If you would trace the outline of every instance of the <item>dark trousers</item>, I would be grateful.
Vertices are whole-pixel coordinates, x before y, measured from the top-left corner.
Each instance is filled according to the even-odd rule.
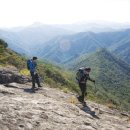
[[[86,83],[79,83],[79,85],[81,92],[81,96],[79,97],[82,102],[84,102],[85,95],[87,94],[86,91],[87,88]]]
[[[39,77],[37,73],[35,75],[34,72],[29,72],[31,73],[32,81],[32,88],[35,88],[35,84],[36,82],[39,88],[40,84]]]

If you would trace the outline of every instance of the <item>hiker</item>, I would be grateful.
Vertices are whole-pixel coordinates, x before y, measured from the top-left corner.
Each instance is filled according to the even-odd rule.
[[[85,103],[85,99],[84,101],[85,95],[87,95],[87,91],[86,93],[87,85],[86,87],[87,80],[89,80],[95,83],[95,80],[91,79],[89,75],[90,71],[91,73],[91,68],[81,68],[83,69],[79,69],[79,70],[76,75],[77,75],[76,79],[78,80],[79,85],[82,95],[78,97],[79,101],[83,103]]]
[[[27,61],[27,66],[30,71],[30,72],[32,79],[32,91],[35,92],[35,83],[37,83],[38,87],[42,87],[40,84],[39,76],[36,69],[37,65],[37,60],[38,58],[37,57],[33,57],[32,59]]]

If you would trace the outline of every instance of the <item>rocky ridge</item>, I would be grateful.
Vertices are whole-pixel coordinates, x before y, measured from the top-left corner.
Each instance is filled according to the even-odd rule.
[[[75,95],[72,93],[65,93],[57,89],[46,87],[45,86],[40,90],[36,91],[36,93],[32,93],[30,88],[30,84],[25,84],[11,83],[5,86],[0,84],[0,130],[130,130],[129,117],[127,116],[121,116],[121,115],[118,111],[109,109],[105,106],[101,105],[88,101],[87,100],[87,105],[86,107],[82,107],[76,100]]]
[[[116,110],[112,110],[105,106],[94,103],[90,101],[87,101],[87,105],[88,106],[84,107],[78,102],[75,94],[70,92],[66,93],[56,88],[51,88],[45,84],[43,84],[43,88],[39,89],[36,93],[32,93],[31,88],[31,83],[26,83],[22,84],[14,82],[12,83],[0,84],[0,130],[130,130],[130,118],[129,113],[120,113],[120,112]]]
[[[0,67],[0,84],[2,84],[14,82],[21,83],[21,84],[26,83],[31,80],[29,78],[29,77],[21,75],[16,67],[12,66],[9,66],[5,67]]]

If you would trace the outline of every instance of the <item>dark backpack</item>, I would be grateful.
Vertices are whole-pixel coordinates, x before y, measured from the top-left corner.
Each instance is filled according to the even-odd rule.
[[[27,69],[30,70],[30,66],[31,60],[29,60],[31,59],[27,60]]]
[[[76,74],[76,80],[79,82],[84,75],[84,69],[86,68],[83,67],[81,68],[79,68]]]

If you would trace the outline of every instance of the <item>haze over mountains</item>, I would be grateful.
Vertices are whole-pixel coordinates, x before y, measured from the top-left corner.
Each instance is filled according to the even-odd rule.
[[[8,29],[0,30],[0,38],[2,38],[7,42],[8,42],[10,48],[19,53],[24,54],[30,56],[36,55],[44,59],[46,59],[52,62],[59,63],[64,64],[62,63],[68,62],[75,58],[82,55],[83,54],[87,54],[95,51],[96,49],[101,48],[107,48],[109,49],[118,56],[119,56],[127,62],[130,63],[129,53],[130,47],[130,31],[129,28],[128,30],[129,24],[125,24],[107,23],[103,24],[99,23],[86,23],[82,24],[66,25],[45,25],[38,23],[36,23],[26,27],[20,27]],[[125,47],[125,52],[124,50]]]
[[[99,33],[87,32],[83,32],[71,35],[59,37],[48,42],[44,49],[40,48],[39,49],[40,56],[44,58],[49,59],[54,62],[60,63],[64,63],[70,61],[75,58],[84,54],[88,54],[93,52],[100,48],[106,48],[112,51],[112,53],[116,53],[118,56],[118,52],[122,58],[123,59],[125,59],[127,63],[127,58],[129,59],[128,51],[129,51],[130,46],[130,42],[129,38],[130,34],[130,30],[129,29],[127,30],[120,31],[114,32],[105,32]],[[129,50],[124,52],[124,49],[121,49],[121,46],[125,46],[126,49]],[[129,63],[129,60],[128,61]]]
[[[43,46],[44,44],[44,42],[50,40],[50,39],[55,37],[59,35],[65,35],[70,33],[70,32],[63,29],[62,29],[55,27],[47,25],[35,24],[34,24],[27,27],[19,27],[10,29],[0,30],[0,37],[4,39],[9,43],[9,47],[16,51],[17,52],[24,54],[31,55],[33,55],[33,53],[38,45],[39,47],[41,43]],[[31,52],[30,50],[31,48]]]

